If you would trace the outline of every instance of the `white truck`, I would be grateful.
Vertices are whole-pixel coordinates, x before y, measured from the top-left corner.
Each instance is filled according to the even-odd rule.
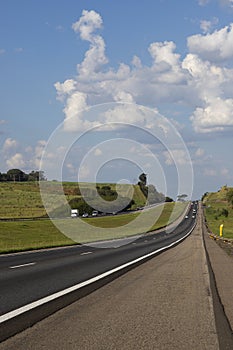
[[[71,209],[71,217],[73,218],[77,218],[79,216],[79,212],[78,209]]]

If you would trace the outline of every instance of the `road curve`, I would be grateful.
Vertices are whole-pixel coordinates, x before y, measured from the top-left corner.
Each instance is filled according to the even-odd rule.
[[[22,332],[0,344],[0,350],[39,350],[43,349],[56,350],[72,349],[83,350],[136,350],[195,349],[218,350],[219,346],[216,329],[206,257],[203,245],[202,234],[200,219],[198,224],[191,235],[179,244],[116,279],[110,283],[36,324],[31,328]]]
[[[5,255],[0,257],[0,283],[1,287],[0,306],[0,340],[3,340],[15,333],[31,325],[59,309],[78,299],[110,281],[144,261],[154,256],[179,242],[190,233],[195,225],[195,221],[192,217],[190,208],[190,214],[188,219],[184,219],[176,229],[172,232],[162,232],[141,237],[135,241],[115,249],[100,249],[92,247],[83,246],[79,246],[63,249],[51,250],[22,254]],[[68,291],[67,293],[59,294],[64,291]],[[34,306],[28,309],[28,305]],[[54,295],[57,297],[51,299]]]

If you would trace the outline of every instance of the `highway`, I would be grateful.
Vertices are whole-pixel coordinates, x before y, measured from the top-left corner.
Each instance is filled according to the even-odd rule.
[[[32,252],[4,255],[0,256],[0,283],[1,287],[0,302],[0,341],[28,327],[57,310],[84,296],[129,270],[163,251],[177,244],[190,234],[195,226],[196,219],[192,217],[192,210],[198,206],[194,204],[191,208],[187,218],[180,223],[173,232],[168,233],[164,232],[144,235],[134,241],[119,247],[106,249],[83,245]]]

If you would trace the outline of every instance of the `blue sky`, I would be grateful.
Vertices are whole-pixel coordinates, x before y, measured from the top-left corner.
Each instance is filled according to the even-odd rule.
[[[61,122],[67,139],[72,134],[79,135],[100,124],[114,121],[125,122],[156,132],[157,117],[149,122],[150,115],[142,119],[131,110],[130,117],[116,109],[104,116],[97,113],[82,113],[83,109],[108,102],[132,103],[142,105],[155,111],[172,123],[183,139],[191,157],[194,174],[194,197],[199,198],[204,192],[217,190],[224,184],[233,185],[232,139],[233,123],[233,0],[193,0],[189,1],[157,0],[136,1],[130,0],[109,1],[101,0],[80,1],[66,0],[40,2],[33,0],[9,0],[0,2],[0,128],[1,144],[0,171],[3,172],[11,168],[19,168],[26,171],[39,168],[41,155],[49,137]],[[131,129],[98,130],[77,145],[78,153],[70,151],[64,163],[64,179],[77,181],[77,170],[85,154],[95,144],[94,154],[81,179],[89,181],[93,172],[91,166],[101,153],[98,144],[109,138],[126,137],[142,144],[155,154],[167,178],[168,194],[175,196],[178,191],[170,185],[176,176],[171,154],[176,158],[176,163],[183,166],[187,160],[184,150],[173,143],[170,150],[164,149]],[[118,181],[123,173],[118,162],[114,169],[114,163],[98,174],[98,179],[104,181]],[[137,178],[138,166],[122,166],[125,170],[124,178],[131,182]],[[141,165],[153,183],[159,188],[150,159],[145,157],[145,168]],[[46,155],[51,168],[62,151],[57,149],[57,153]],[[56,173],[50,173],[48,177],[56,177]],[[140,152],[135,146],[130,151]]]

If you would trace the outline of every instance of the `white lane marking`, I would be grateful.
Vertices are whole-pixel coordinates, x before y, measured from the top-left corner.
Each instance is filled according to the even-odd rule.
[[[80,255],[84,255],[91,254],[94,252],[83,252],[85,253],[81,253]]]
[[[152,252],[138,258],[129,262],[119,266],[111,270],[105,272],[90,279],[63,290],[55,293],[43,298],[29,304],[23,306],[15,310],[9,312],[0,316],[0,324],[22,314],[35,308],[54,300],[58,298],[68,294],[93,283],[102,279],[114,273],[124,269],[130,266],[148,258],[154,255],[175,245],[183,240],[188,237],[195,227],[195,224],[190,231],[183,237],[172,243],[164,247],[158,249]]]
[[[13,269],[24,267],[31,266],[37,264],[34,262],[30,262],[32,263],[28,263],[19,265],[11,266],[8,268]]]

